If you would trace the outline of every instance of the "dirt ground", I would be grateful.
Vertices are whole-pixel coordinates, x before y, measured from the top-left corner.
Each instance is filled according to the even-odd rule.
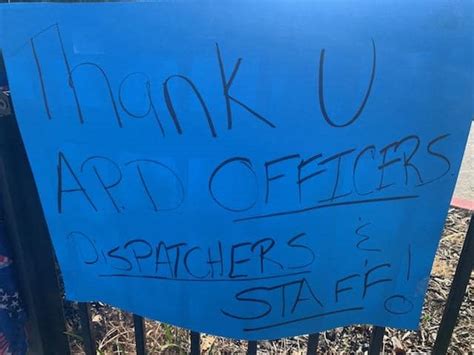
[[[434,342],[459,256],[471,214],[468,210],[452,208],[449,212],[434,264],[426,297],[419,331],[406,331],[387,328],[384,338],[384,352],[394,352],[398,354],[411,353],[430,353]],[[97,336],[97,344],[100,354],[134,354],[134,337],[132,316],[102,304],[94,303],[92,309],[92,323]],[[370,327],[362,325],[335,329],[321,333],[318,351],[324,353],[365,353],[368,349],[370,334]],[[184,353],[189,351],[189,331],[147,319],[146,326],[147,347],[150,354],[165,353]],[[474,279],[471,274],[471,279],[452,339],[448,353],[474,353]],[[283,353],[302,354],[306,352],[307,336],[300,336],[273,341],[259,342],[258,354],[268,354]],[[201,348],[203,352],[211,354],[226,353],[245,353],[247,343],[230,340],[218,337],[203,335],[201,339]],[[68,322],[72,354],[83,354],[77,315],[77,305],[69,303],[66,309],[69,321]]]

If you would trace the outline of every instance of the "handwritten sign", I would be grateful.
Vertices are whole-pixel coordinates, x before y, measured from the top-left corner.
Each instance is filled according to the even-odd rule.
[[[472,3],[440,1],[411,3],[387,2],[381,7],[371,2],[301,2],[289,1],[218,1],[72,5],[10,5],[1,7],[1,40],[18,121],[64,279],[68,299],[82,301],[101,301],[150,318],[199,331],[238,338],[261,339],[302,334],[357,323],[416,329],[432,263],[456,178],[472,115]]]

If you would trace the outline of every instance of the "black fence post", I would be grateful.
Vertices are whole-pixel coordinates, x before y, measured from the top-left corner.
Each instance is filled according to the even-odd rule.
[[[34,354],[52,354],[65,355],[70,353],[68,339],[66,333],[62,294],[62,289],[59,283],[55,256],[36,187],[15,117],[14,109],[11,114],[0,118],[0,187],[2,194],[5,217],[6,232],[11,242],[18,276],[21,295],[26,305],[28,316],[29,351]],[[5,71],[2,63],[0,71]]]
[[[463,246],[458,263],[442,318],[433,349],[433,354],[438,355],[446,354],[458,316],[460,308],[462,304],[467,286],[469,284],[470,276],[472,272],[474,264],[474,218],[472,214],[468,230],[464,241]]]
[[[138,315],[133,314],[134,332],[136,347],[136,354],[139,355],[145,355],[146,353],[146,338],[145,325],[144,318]]]
[[[248,341],[247,351],[247,355],[256,355],[257,353],[257,341]]]
[[[368,353],[370,355],[377,355],[381,353],[383,348],[383,339],[385,332],[385,327],[374,326],[371,333],[370,342]]]
[[[200,333],[198,332],[191,331],[190,334],[191,345],[191,349],[190,354],[193,355],[199,355],[200,353]]]
[[[307,355],[313,355],[317,354],[317,349],[319,341],[319,333],[313,333],[308,336],[307,353]]]
[[[80,320],[81,328],[81,335],[83,342],[85,353],[87,355],[96,355],[97,353],[95,335],[91,323],[91,317],[90,304],[88,303],[82,302],[78,304]]]

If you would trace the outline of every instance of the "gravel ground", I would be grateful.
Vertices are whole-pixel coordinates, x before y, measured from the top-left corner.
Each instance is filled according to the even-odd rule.
[[[459,256],[471,214],[467,210],[451,209],[448,215],[442,239],[435,260],[426,297],[419,331],[406,331],[387,328],[384,338],[384,352],[400,354],[409,353],[430,353],[434,342]],[[92,308],[92,320],[100,354],[134,354],[134,342],[133,323],[131,315],[95,302]],[[325,353],[362,353],[367,351],[370,337],[370,326],[353,326],[352,327],[338,328],[322,333],[319,342],[319,351]],[[183,353],[189,351],[189,333],[185,330],[154,321],[146,320],[147,347],[150,354],[161,353]],[[474,353],[474,326],[473,322],[474,288],[474,279],[472,274],[448,353]],[[268,342],[260,342],[258,350],[259,354],[282,353],[305,353],[307,340],[307,335]],[[202,352],[213,353],[244,353],[246,349],[246,342],[231,341],[224,338],[202,335],[201,340]],[[72,353],[77,354],[83,353],[78,328],[76,306],[70,302],[66,309],[69,318],[68,325],[70,329]]]

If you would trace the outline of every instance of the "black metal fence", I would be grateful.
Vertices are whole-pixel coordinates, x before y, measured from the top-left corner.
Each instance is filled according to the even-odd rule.
[[[22,295],[28,311],[29,319],[28,327],[30,352],[34,354],[69,354],[70,350],[64,317],[62,289],[54,253],[38,195],[11,103],[7,94],[1,93],[0,100],[0,189],[2,194],[6,226],[14,251]],[[434,354],[446,354],[451,337],[473,268],[474,256],[474,220],[471,216],[471,221],[468,229],[438,333],[432,352]],[[90,303],[79,303],[79,310],[84,350],[87,355],[97,354],[96,343],[91,322]],[[144,320],[141,316],[134,315],[133,320],[135,330],[136,354],[147,354]],[[369,354],[379,354],[382,349],[385,328],[373,326],[371,336]],[[200,354],[200,333],[190,331],[190,354]],[[316,354],[318,348],[319,334],[309,334],[307,346],[307,354]],[[248,341],[247,354],[256,354],[258,349],[258,341]],[[4,73],[3,61],[0,61],[0,71]]]

